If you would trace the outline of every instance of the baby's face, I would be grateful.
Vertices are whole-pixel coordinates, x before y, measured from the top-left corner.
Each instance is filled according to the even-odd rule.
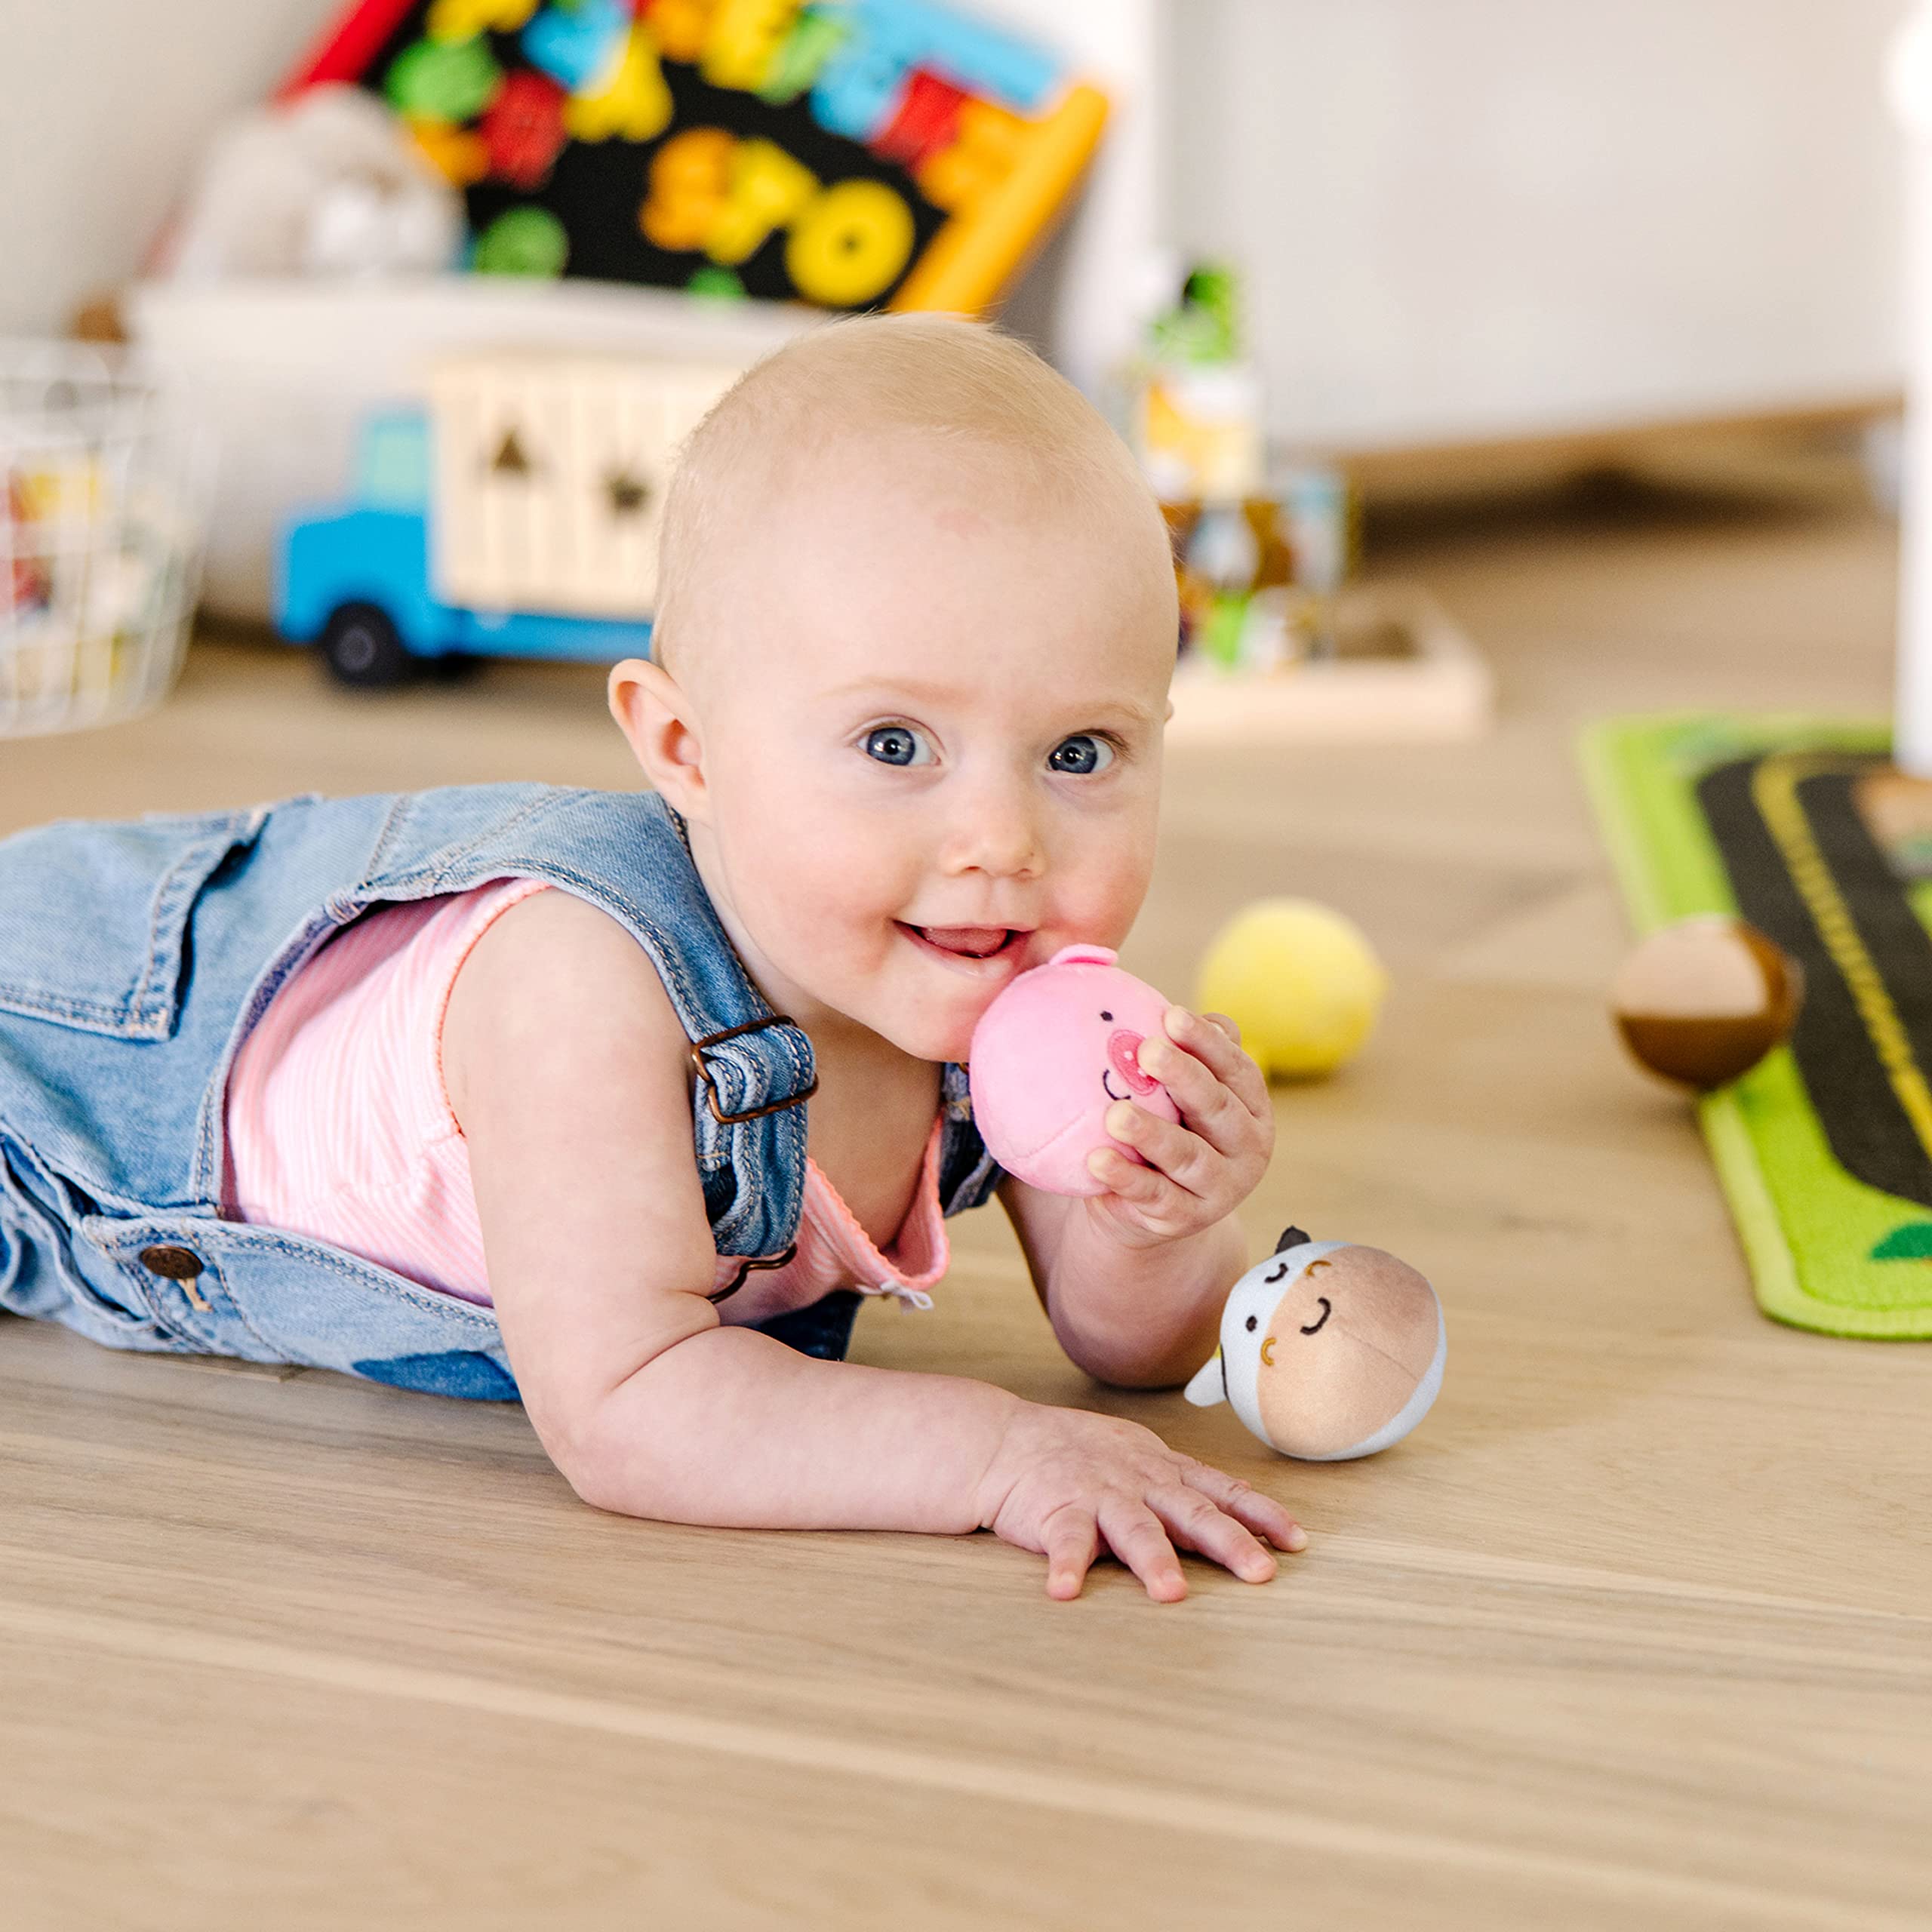
[[[761,981],[808,1026],[841,1014],[921,1058],[962,1060],[980,1014],[1012,977],[1078,940],[1118,946],[1141,905],[1153,860],[1164,714],[1176,636],[1171,571],[1156,520],[1083,510],[1018,479],[992,455],[898,441],[832,454],[814,473],[823,487],[791,493],[718,608],[728,635],[696,638],[706,789],[703,829],[721,909]]]

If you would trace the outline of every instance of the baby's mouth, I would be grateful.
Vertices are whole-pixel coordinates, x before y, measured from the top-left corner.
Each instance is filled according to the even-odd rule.
[[[984,927],[926,927],[897,921],[900,930],[927,946],[958,960],[989,961],[1020,950],[1029,937],[1028,933],[1015,929]]]

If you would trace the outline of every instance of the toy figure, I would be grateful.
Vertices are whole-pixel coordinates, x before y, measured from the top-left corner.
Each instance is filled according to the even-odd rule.
[[[1684,918],[1651,934],[1626,958],[1614,983],[1611,1000],[1614,1017],[1632,1057],[1657,1076],[1699,1091],[1710,1091],[1740,1078],[1791,1035],[1802,1005],[1805,985],[1801,965],[1767,935],[1742,918],[1715,913]]]
[[[1106,1133],[1103,1118],[1110,1104],[1128,1098],[1158,1117],[1177,1121],[1179,1112],[1164,1088],[1140,1070],[1137,1054],[1144,1038],[1159,1034],[1168,1001],[1155,989],[1118,968],[1111,949],[1082,945],[1063,948],[1044,964],[1018,976],[989,1005],[975,1028],[970,1050],[971,1090],[975,1122],[989,1151],[1006,1171],[1031,1185],[1067,1195],[1094,1195],[1106,1189],[1086,1164],[1091,1152],[1108,1145],[1138,1163],[1141,1156]]]
[[[1186,1386],[1186,1399],[1204,1407],[1227,1400],[1248,1430],[1286,1455],[1312,1461],[1363,1457],[1393,1444],[1411,1432],[1431,1407],[1440,1389],[1446,1358],[1446,1331],[1439,1302],[1429,1281],[1404,1263],[1380,1250],[1343,1242],[1314,1241],[1297,1228],[1285,1230],[1272,1257],[1251,1270],[1232,1289],[1223,1311],[1220,1349]]]

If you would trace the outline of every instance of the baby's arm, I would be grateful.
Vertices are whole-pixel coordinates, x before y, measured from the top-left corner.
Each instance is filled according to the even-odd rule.
[[[1218,1344],[1220,1317],[1229,1291],[1247,1267],[1245,1242],[1238,1223],[1230,1216],[1186,1239],[1135,1246],[1124,1245],[1089,1208],[1088,1198],[1052,1195],[1008,1176],[1000,1184],[999,1195],[1021,1244],[1039,1298],[1068,1358],[1097,1380],[1121,1388],[1159,1389],[1183,1384],[1214,1354]]]
[[[515,906],[480,941],[459,977],[444,1029],[445,1077],[468,1146],[497,1315],[532,1423],[563,1474],[586,1500],[622,1513],[734,1526],[880,1527],[961,1534],[983,1526],[1050,1557],[1049,1589],[1070,1596],[1103,1540],[1161,1598],[1185,1593],[1173,1545],[1195,1548],[1254,1581],[1274,1567],[1257,1535],[1289,1549],[1306,1540],[1284,1510],[1130,1423],[1040,1406],[964,1378],[903,1374],[814,1360],[750,1329],[724,1327],[709,1301],[715,1258],[692,1153],[687,1043],[653,970],[635,942],[600,912],[557,891]]]

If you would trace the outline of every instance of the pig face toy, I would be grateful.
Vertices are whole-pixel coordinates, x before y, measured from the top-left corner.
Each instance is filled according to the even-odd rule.
[[[1178,1121],[1179,1112],[1164,1088],[1140,1071],[1137,1055],[1143,1039],[1159,1035],[1168,1002],[1152,988],[1118,968],[1114,951],[1096,946],[1074,946],[1014,980],[989,1005],[977,1026],[970,1048],[970,1081],[975,1122],[988,1149],[1004,1169],[1032,1186],[1066,1195],[1095,1195],[1106,1189],[1086,1165],[1091,1152],[1107,1146],[1139,1163],[1140,1155],[1106,1133],[1104,1116],[1114,1102],[1127,1099],[1161,1118]]]
[[[1249,1272],[1231,1290],[1222,1318],[1220,1349],[1186,1386],[1186,1399],[1201,1407],[1228,1401],[1245,1427],[1284,1454],[1309,1460],[1346,1460],[1376,1453],[1405,1437],[1426,1414],[1438,1393],[1446,1360],[1446,1332],[1438,1299],[1427,1279],[1386,1251],[1348,1243],[1314,1241],[1293,1227],[1285,1232],[1274,1256]]]

